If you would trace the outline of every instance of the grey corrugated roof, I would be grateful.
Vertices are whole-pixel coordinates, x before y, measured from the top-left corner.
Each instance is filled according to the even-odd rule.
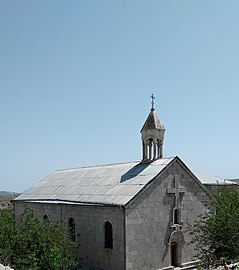
[[[221,178],[217,176],[208,174],[209,173],[200,173],[199,172],[195,173],[195,174],[200,181],[205,185],[232,185],[237,183],[233,183],[233,182],[226,179]]]
[[[233,179],[225,179],[225,181],[227,181],[231,183],[237,183],[235,184],[239,185],[239,178],[235,178]]]
[[[223,184],[223,179],[217,176],[211,175],[207,173],[204,173],[199,172],[195,173],[195,174],[200,181],[204,184]]]
[[[175,158],[162,158],[164,159],[159,159],[149,164],[145,164],[137,162],[124,163],[118,164],[79,168],[56,171],[51,174],[14,200],[16,201],[63,201],[68,201],[84,203],[112,204],[121,205],[125,205],[146,185],[170,163]]]

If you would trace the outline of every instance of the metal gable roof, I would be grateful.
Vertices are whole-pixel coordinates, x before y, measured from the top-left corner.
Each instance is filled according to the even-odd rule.
[[[46,201],[51,202],[55,200],[82,203],[112,204],[115,205],[125,205],[141,190],[175,158],[162,158],[148,164],[137,162],[124,163],[118,164],[79,168],[56,171],[51,174],[38,183],[14,200],[15,201]]]
[[[224,179],[217,176],[206,173],[202,173],[196,172],[195,174],[200,181],[206,186],[211,185],[237,185],[238,183],[231,181],[228,179]]]

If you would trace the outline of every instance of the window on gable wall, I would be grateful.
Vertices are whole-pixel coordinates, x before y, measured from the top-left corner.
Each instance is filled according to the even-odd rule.
[[[174,224],[179,224],[180,223],[179,220],[179,215],[180,213],[178,208],[175,208],[173,212],[174,217],[173,218]]]
[[[113,249],[113,231],[112,224],[108,221],[106,222],[105,223],[105,228],[104,226],[105,234],[105,248]]]

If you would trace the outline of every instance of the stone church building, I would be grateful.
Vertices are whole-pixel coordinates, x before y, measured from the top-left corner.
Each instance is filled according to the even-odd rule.
[[[199,215],[205,213],[210,197],[207,190],[198,179],[183,162],[179,157],[163,157],[163,143],[165,130],[152,104],[150,112],[141,130],[142,144],[142,160],[138,162],[131,162],[118,164],[77,168],[55,171],[44,179],[14,200],[16,214],[22,212],[26,205],[34,210],[35,215],[41,219],[47,218],[61,221],[69,228],[71,239],[80,245],[75,250],[79,259],[83,264],[93,267],[90,269],[115,270],[142,270],[173,269],[180,266],[185,268],[194,264],[195,252],[187,227],[193,224]]]

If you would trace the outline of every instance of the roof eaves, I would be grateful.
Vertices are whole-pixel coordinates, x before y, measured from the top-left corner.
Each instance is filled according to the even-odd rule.
[[[96,202],[80,201],[68,200],[52,199],[21,199],[19,200],[16,199],[12,200],[12,203],[16,203],[20,202],[25,203],[25,202],[32,203],[37,203],[60,204],[70,204],[83,205],[94,206],[92,205],[103,206],[114,206],[123,207],[125,206],[121,204],[109,203]]]

